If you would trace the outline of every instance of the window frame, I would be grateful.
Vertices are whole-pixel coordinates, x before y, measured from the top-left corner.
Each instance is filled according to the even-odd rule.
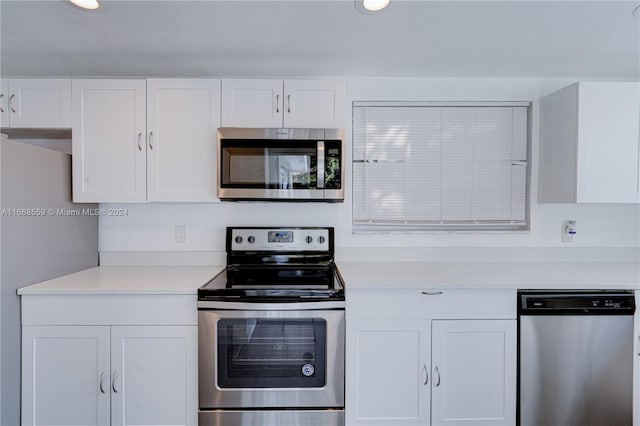
[[[351,189],[352,193],[351,220],[353,233],[501,233],[528,233],[530,229],[531,190],[532,114],[532,101],[466,101],[462,102],[440,101],[352,101],[352,116]],[[511,160],[513,162],[523,163],[525,168],[524,177],[524,217],[523,221],[505,220],[464,220],[458,221],[442,219],[442,212],[440,220],[428,221],[390,221],[386,222],[357,220],[355,215],[356,207],[355,193],[356,173],[355,164],[369,161],[359,159],[355,151],[357,147],[357,118],[356,109],[363,107],[433,107],[437,108],[460,107],[480,108],[485,107],[526,107],[525,116],[525,161]]]

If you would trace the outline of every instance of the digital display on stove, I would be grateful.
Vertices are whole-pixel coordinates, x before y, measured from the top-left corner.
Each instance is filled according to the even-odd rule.
[[[293,231],[268,231],[268,243],[293,243]]]

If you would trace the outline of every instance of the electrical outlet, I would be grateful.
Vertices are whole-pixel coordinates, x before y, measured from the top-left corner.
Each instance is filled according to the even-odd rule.
[[[562,242],[569,243],[574,243],[574,238],[577,233],[576,220],[566,220],[563,225],[562,230]]]
[[[175,242],[179,244],[183,244],[186,243],[187,239],[187,229],[186,225],[175,225],[174,231],[175,235]]]

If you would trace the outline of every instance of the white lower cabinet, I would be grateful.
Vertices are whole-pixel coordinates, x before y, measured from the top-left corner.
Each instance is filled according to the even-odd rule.
[[[111,327],[111,362],[112,372],[111,395],[111,425],[183,425],[196,424],[197,420],[190,418],[197,410],[197,394],[196,390],[197,376],[196,362],[197,358],[197,326],[162,326],[158,327],[140,326]]]
[[[347,424],[359,424],[387,426],[394,425],[427,425],[429,420],[429,402],[430,387],[425,385],[428,370],[429,332],[426,321],[416,320],[357,320],[347,321],[347,377],[351,378],[346,385],[347,395],[346,406]]]
[[[110,357],[109,350],[110,346],[109,327],[99,326],[27,326],[22,328],[22,425],[110,425]]]
[[[80,425],[84,426],[165,425],[196,426],[198,406],[197,389],[197,315],[195,295],[115,295],[22,295],[22,425],[63,426]]]
[[[412,426],[445,425],[516,425],[517,330],[515,292],[498,290],[492,303],[491,292],[475,295],[473,291],[455,292],[381,292],[373,296],[364,291],[350,293],[347,299],[346,410],[346,425]],[[349,317],[349,304],[361,305],[353,310],[355,314]],[[468,307],[475,300],[479,303],[474,307]],[[362,308],[361,302],[366,302],[367,308]]]
[[[516,320],[433,320],[432,325],[432,366],[431,425],[509,425],[515,423],[516,395],[516,338],[517,333]]]
[[[195,425],[196,421],[193,417],[198,408],[194,404],[197,399],[196,391],[197,371],[195,367],[197,326],[24,326],[23,331],[23,397],[22,425]]]

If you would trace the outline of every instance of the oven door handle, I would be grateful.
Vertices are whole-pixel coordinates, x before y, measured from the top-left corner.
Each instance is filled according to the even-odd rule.
[[[197,306],[199,310],[208,310],[208,309],[237,311],[237,310],[260,311],[285,311],[318,310],[345,309],[345,301],[322,301],[312,302],[290,303],[257,303],[245,302],[223,301],[198,301]]]

